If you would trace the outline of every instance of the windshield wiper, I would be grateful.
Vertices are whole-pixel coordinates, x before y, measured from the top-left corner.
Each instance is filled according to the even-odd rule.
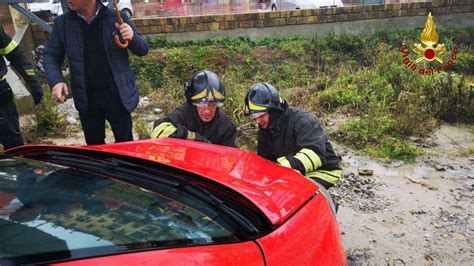
[[[63,165],[76,168],[80,170],[88,170],[103,174],[112,174],[122,180],[137,184],[145,188],[150,187],[152,188],[158,184],[162,186],[171,187],[175,189],[179,186],[178,182],[166,179],[159,176],[147,173],[143,170],[151,170],[147,168],[127,161],[109,157],[110,158],[92,158],[89,156],[79,154],[56,151],[48,151],[44,153],[31,156],[27,156],[33,158]]]
[[[184,185],[183,188],[185,191],[199,198],[216,207],[230,217],[236,222],[242,226],[248,231],[254,233],[259,233],[260,231],[255,225],[242,215],[233,209],[226,205],[224,201],[221,200],[208,191],[198,186],[194,185]]]
[[[111,157],[103,158],[94,158],[84,155],[59,151],[46,151],[45,153],[37,154],[33,156],[29,155],[28,157],[34,157],[34,158],[77,168],[84,170],[89,170],[104,174],[112,174],[120,179],[128,180],[145,188],[152,188],[158,185],[162,187],[164,186],[168,189],[172,188],[176,191],[180,188],[198,198],[216,207],[251,233],[259,233],[260,231],[251,221],[241,214],[230,207],[223,201],[207,190],[184,178],[180,178],[180,181],[173,181],[159,176],[162,175],[170,175],[160,171],[124,160]]]

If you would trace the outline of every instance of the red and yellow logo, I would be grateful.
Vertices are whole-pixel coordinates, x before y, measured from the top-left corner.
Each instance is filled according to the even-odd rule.
[[[447,64],[428,68],[424,68],[418,63],[427,62],[431,62],[435,61],[439,64],[443,64],[443,59],[440,57],[445,53],[446,49],[445,44],[438,44],[439,40],[439,36],[436,30],[434,19],[430,11],[421,36],[421,43],[415,43],[413,50],[417,56],[417,58],[413,60],[409,58],[409,48],[405,46],[401,48],[402,56],[402,61],[406,66],[422,75],[433,75],[435,72],[438,73],[449,70],[453,64],[459,51],[459,47],[455,46]]]

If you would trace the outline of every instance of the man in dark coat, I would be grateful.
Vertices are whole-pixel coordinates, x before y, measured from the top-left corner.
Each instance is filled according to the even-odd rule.
[[[74,102],[79,115],[87,144],[105,144],[105,120],[110,123],[116,142],[133,140],[131,112],[135,109],[139,101],[138,94],[130,65],[127,49],[119,48],[114,42],[114,34],[119,34],[124,40],[129,42],[128,49],[135,55],[142,56],[148,54],[148,44],[145,38],[138,33],[125,16],[123,16],[125,23],[119,25],[113,10],[106,7],[99,1],[93,0],[68,0],[69,11],[55,19],[51,38],[45,50],[44,61],[44,66],[49,84],[55,101],[59,103],[65,102],[63,96],[70,93],[61,72],[61,66],[66,54],[69,60],[71,76],[71,85]]]
[[[24,144],[20,129],[18,113],[13,98],[13,92],[6,80],[7,74],[7,66],[4,57],[9,60],[11,65],[17,73],[19,73],[27,83],[29,91],[33,97],[35,105],[39,103],[43,96],[43,91],[36,78],[34,70],[31,64],[27,61],[25,57],[18,47],[17,43],[9,37],[2,27],[0,25],[0,143],[4,149],[7,149]]]
[[[190,80],[185,83],[185,93],[187,101],[167,116],[155,122],[151,137],[155,138],[168,137],[193,140],[226,146],[235,147],[236,128],[230,120],[218,107],[224,103],[225,97],[225,92],[224,87],[219,77],[213,72],[207,70],[203,70],[194,74]]]
[[[259,126],[258,143],[257,151],[259,155],[286,167],[291,168],[310,178],[315,180],[326,188],[334,186],[340,177],[342,173],[338,160],[333,148],[320,124],[319,124],[314,115],[298,108],[290,108],[286,101],[282,100],[273,86],[267,83],[257,83],[247,93],[245,97],[245,104],[247,112],[253,117]]]

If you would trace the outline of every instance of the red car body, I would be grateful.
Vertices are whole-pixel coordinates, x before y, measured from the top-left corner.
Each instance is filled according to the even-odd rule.
[[[212,245],[155,250],[91,258],[59,263],[63,265],[145,265],[153,264],[161,265],[348,265],[344,252],[336,219],[325,197],[316,184],[292,170],[278,165],[266,160],[251,152],[234,148],[183,140],[162,138],[158,139],[94,146],[68,147],[38,145],[32,146],[23,146],[6,152],[10,153],[50,149],[57,151],[66,150],[91,150],[103,153],[123,155],[147,160],[181,169],[214,181],[233,190],[253,203],[268,219],[271,223],[273,231],[257,239],[240,243]]]

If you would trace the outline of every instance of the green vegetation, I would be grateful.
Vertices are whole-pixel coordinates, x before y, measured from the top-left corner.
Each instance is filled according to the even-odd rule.
[[[149,139],[150,137],[151,132],[150,131],[151,129],[145,119],[141,118],[136,118],[138,119],[134,119],[134,129],[138,136],[138,138],[139,140],[144,139]]]
[[[438,30],[440,42],[446,45],[446,52],[439,57],[443,60],[442,66],[447,64],[454,48],[459,47],[455,62],[449,71],[424,75],[417,73],[421,69],[436,69],[440,64],[433,62],[418,63],[415,72],[403,63],[401,47],[411,47],[409,56],[413,61],[418,57],[412,50],[414,43],[419,43],[421,29],[409,31],[382,31],[367,37],[351,35],[330,35],[325,38],[306,39],[300,36],[281,39],[265,39],[254,41],[247,38],[205,40],[177,42],[161,38],[149,39],[153,49],[147,57],[132,57],[133,68],[143,94],[149,92],[154,105],[163,109],[166,115],[184,101],[183,82],[199,69],[211,69],[221,76],[227,91],[227,101],[223,108],[238,126],[251,121],[243,115],[242,107],[244,94],[253,83],[268,82],[276,86],[292,106],[297,106],[313,112],[320,118],[335,113],[343,113],[351,118],[340,127],[337,141],[341,141],[378,157],[408,160],[420,154],[407,140],[411,136],[427,136],[435,127],[439,121],[474,123],[474,89],[472,85],[474,66],[473,48],[474,38],[474,28],[470,28]],[[238,143],[241,147],[254,148],[255,127],[241,127]],[[141,135],[145,135],[146,131],[141,123]]]
[[[36,106],[35,111],[36,122],[31,128],[27,133],[26,131],[25,138],[28,140],[33,140],[40,136],[43,136],[49,134],[60,133],[58,132],[64,133],[67,126],[67,122],[65,121],[65,117],[57,111],[58,105],[54,101],[51,94],[50,90],[45,87],[43,88],[44,94],[43,98],[40,103]]]
[[[459,152],[458,156],[466,157],[470,157],[474,155],[474,146],[471,146],[464,150],[460,152]]]

